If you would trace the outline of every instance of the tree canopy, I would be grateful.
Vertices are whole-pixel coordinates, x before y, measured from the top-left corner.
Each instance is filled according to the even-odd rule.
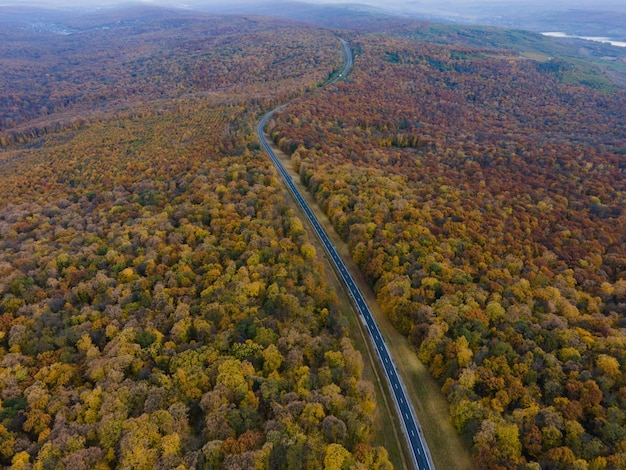
[[[0,168],[0,466],[15,468],[134,468],[319,468],[324,464],[365,468],[390,468],[385,449],[371,446],[370,433],[376,409],[373,387],[362,377],[363,361],[348,338],[345,320],[306,232],[285,196],[269,160],[261,152],[253,132],[255,120],[269,107],[324,80],[341,63],[340,42],[329,32],[276,21],[235,17],[182,18],[168,17],[65,36],[15,33],[22,51],[17,59],[3,42],[0,86],[15,86],[0,105],[2,133]],[[36,71],[19,67],[33,63],[42,51],[55,53]]]
[[[298,100],[270,123],[273,138],[292,158],[304,182],[350,248],[352,256],[372,285],[382,310],[410,340],[449,400],[453,423],[473,449],[478,468],[623,468],[625,464],[626,424],[624,315],[626,311],[626,220],[625,153],[626,93],[622,87],[599,87],[582,79],[591,71],[572,61],[556,57],[549,61],[530,60],[511,50],[465,44],[437,44],[421,41],[424,26],[354,39],[355,67],[347,81]]]

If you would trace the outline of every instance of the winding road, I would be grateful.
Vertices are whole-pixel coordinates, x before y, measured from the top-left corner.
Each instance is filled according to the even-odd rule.
[[[264,134],[265,125],[274,113],[284,108],[286,104],[272,110],[262,118],[257,127],[258,138],[282,176],[294,198],[305,214],[320,240],[333,264],[344,283],[362,319],[372,340],[389,385],[404,432],[412,455],[414,467],[419,470],[434,470],[434,465],[413,408],[408,400],[405,386],[397,371],[395,364],[379,328],[363,296],[354,279],[322,226],[295,184],[289,174],[273,151]],[[352,67],[353,57],[349,45],[345,40],[341,39],[344,50],[346,62],[343,70],[325,85],[332,84],[346,77]]]

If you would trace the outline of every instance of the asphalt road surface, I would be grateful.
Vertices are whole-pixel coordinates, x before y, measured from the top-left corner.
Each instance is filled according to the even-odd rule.
[[[264,135],[264,127],[273,114],[287,105],[283,105],[267,113],[257,126],[257,133],[260,141],[285,181],[295,199],[307,217],[344,283],[370,335],[390,388],[412,456],[414,467],[420,470],[434,470],[434,465],[413,408],[407,398],[407,393],[393,360],[378,326],[362,294],[335,247],[305,200],[289,174],[275,154]],[[327,83],[327,86],[345,78],[348,74],[353,64],[353,57],[348,43],[341,38],[346,62],[344,68],[334,79]]]

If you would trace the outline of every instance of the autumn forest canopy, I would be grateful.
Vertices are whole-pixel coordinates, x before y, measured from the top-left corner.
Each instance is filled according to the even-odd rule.
[[[362,379],[363,361],[346,336],[345,321],[314,249],[252,132],[258,114],[324,81],[341,63],[340,43],[331,32],[265,19],[169,16],[148,21],[130,20],[113,28],[89,27],[82,34],[62,35],[14,31],[2,44],[2,120],[0,252],[0,465],[21,468],[294,468],[300,465],[360,465],[365,468],[389,468],[386,449],[369,445],[375,405],[372,384]]]
[[[400,331],[407,335],[447,396],[454,425],[472,447],[478,468],[626,468],[626,405],[624,316],[626,312],[626,178],[626,94],[620,86],[610,90],[586,79],[590,73],[603,80],[602,73],[567,60],[531,60],[513,51],[460,44],[453,36],[450,44],[421,43],[430,26],[418,31],[354,39],[352,45],[359,53],[349,80],[310,98],[301,99],[278,115],[270,130],[277,143],[291,154],[302,179],[350,247],[352,256],[376,291],[379,305]]]
[[[626,469],[626,213],[626,55],[599,45],[579,46],[525,32],[370,18],[341,30],[255,16],[214,16],[186,11],[137,8],[26,24],[5,22],[0,29],[0,467],[20,469],[195,468],[392,468],[388,451],[374,439],[382,406],[370,381],[321,257],[254,133],[261,115],[289,101],[266,128],[278,146],[290,155],[302,181],[350,249],[351,256],[372,287],[382,311],[409,341],[448,399],[451,420],[480,469]],[[349,41],[356,58],[346,80],[321,88],[343,65],[339,36]]]

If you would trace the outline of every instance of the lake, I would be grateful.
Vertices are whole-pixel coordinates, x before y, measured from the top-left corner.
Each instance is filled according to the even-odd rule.
[[[579,36],[569,35],[562,32],[542,32],[541,34],[545,36],[565,38],[575,38],[592,41],[611,44],[611,45],[619,47],[626,47],[626,42],[621,41],[617,41],[606,37],[599,37]]]

